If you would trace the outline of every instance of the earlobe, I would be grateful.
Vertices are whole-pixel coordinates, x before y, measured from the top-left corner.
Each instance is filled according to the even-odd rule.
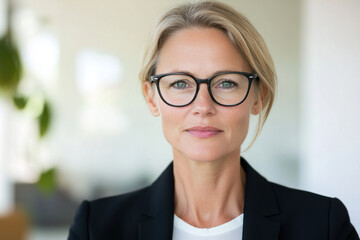
[[[143,92],[150,111],[152,115],[156,117],[159,116],[160,116],[160,114],[157,103],[155,97],[155,92],[151,83],[149,82],[144,82],[143,85]]]

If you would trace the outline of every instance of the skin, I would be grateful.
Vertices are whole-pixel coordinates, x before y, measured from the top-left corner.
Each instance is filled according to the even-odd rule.
[[[241,146],[245,139],[248,131],[250,114],[259,114],[260,104],[253,84],[247,98],[242,104],[232,107],[226,107],[216,104],[209,95],[206,84],[201,84],[198,95],[194,102],[187,106],[178,108],[169,106],[161,100],[155,87],[148,82],[144,82],[143,88],[150,111],[153,115],[161,117],[163,132],[165,137],[172,147],[174,159],[175,199],[175,214],[188,223],[198,228],[208,228],[220,225],[229,221],[243,213],[244,201],[244,190],[246,177],[239,160]],[[156,74],[174,72],[188,72],[199,78],[207,78],[219,71],[240,71],[252,73],[251,69],[223,32],[214,28],[206,28],[195,27],[187,29],[180,30],[167,39],[160,51]],[[223,132],[208,138],[198,138],[184,130],[196,126],[211,126],[219,129]]]

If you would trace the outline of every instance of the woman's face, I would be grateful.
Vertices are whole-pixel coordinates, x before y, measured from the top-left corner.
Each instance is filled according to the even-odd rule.
[[[248,131],[250,113],[258,114],[259,109],[253,84],[247,98],[242,104],[232,107],[226,107],[216,104],[210,97],[206,84],[201,84],[197,97],[190,105],[183,107],[173,107],[168,105],[161,100],[154,84],[147,82],[144,85],[144,91],[150,110],[154,116],[160,116],[164,135],[173,148],[174,159],[185,159],[197,161],[215,161],[240,155],[240,148]],[[223,32],[213,28],[191,28],[178,31],[166,40],[160,52],[157,66],[156,74],[178,72],[187,72],[198,78],[208,78],[217,72],[232,71],[253,72]]]

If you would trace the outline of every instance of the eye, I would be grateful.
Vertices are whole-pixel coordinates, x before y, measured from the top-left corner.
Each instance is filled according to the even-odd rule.
[[[230,80],[222,80],[218,85],[218,87],[222,88],[227,89],[233,88],[237,86],[237,83],[234,82]]]
[[[188,85],[185,81],[180,80],[178,81],[177,81],[171,84],[171,88],[172,87],[179,89],[183,89],[189,86]]]

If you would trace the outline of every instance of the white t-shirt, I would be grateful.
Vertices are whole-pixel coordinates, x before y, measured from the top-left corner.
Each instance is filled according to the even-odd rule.
[[[218,226],[211,228],[198,228],[191,225],[187,223],[178,217],[174,214],[173,240],[225,240],[223,239],[230,240],[242,240],[243,224],[243,218],[244,214],[242,214],[230,221]]]

